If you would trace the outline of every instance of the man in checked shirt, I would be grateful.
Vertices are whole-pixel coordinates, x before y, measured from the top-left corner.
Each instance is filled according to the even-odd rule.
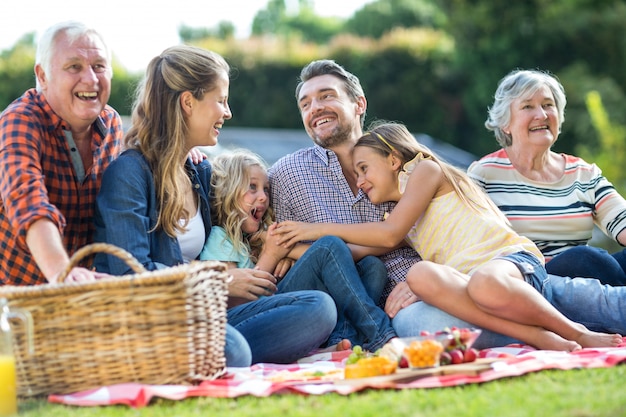
[[[352,150],[358,138],[362,136],[367,103],[362,87],[358,78],[330,59],[310,62],[302,69],[299,83],[296,88],[296,99],[305,129],[314,142],[315,146],[297,151],[282,158],[273,165],[269,171],[272,204],[278,221],[290,220],[308,222],[356,223],[382,221],[385,213],[393,210],[393,204],[389,203],[374,206],[356,184],[357,178],[352,166]],[[380,256],[387,268],[389,280],[380,302],[386,312],[393,320],[393,326],[399,337],[417,335],[423,330],[436,331],[448,326],[475,327],[419,300],[410,290],[405,281],[408,269],[421,258],[411,247],[399,247],[389,253],[388,249],[362,248],[351,246],[357,257],[367,254]],[[513,340],[485,330],[476,344],[478,348],[503,345]]]
[[[0,285],[31,285],[56,282],[59,275],[69,264],[69,257],[76,250],[92,241],[94,231],[93,220],[96,196],[103,171],[119,153],[123,134],[121,118],[117,112],[107,104],[110,94],[112,72],[110,51],[98,33],[78,22],[64,22],[51,27],[42,35],[37,49],[35,66],[36,88],[30,89],[8,106],[0,116]],[[65,281],[82,281],[95,279],[100,275],[86,267],[73,267]]]

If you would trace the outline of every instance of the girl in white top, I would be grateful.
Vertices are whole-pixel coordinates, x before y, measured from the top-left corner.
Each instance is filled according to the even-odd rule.
[[[592,332],[582,325],[569,320],[557,310],[531,285],[546,276],[543,256],[532,241],[514,232],[503,215],[480,188],[463,172],[437,158],[430,150],[417,142],[403,124],[381,123],[359,139],[354,150],[353,159],[359,186],[374,204],[390,201],[399,202],[382,222],[361,224],[312,224],[293,222],[282,222],[274,233],[281,234],[280,244],[290,245],[303,240],[313,240],[325,235],[334,235],[354,244],[393,248],[405,239],[424,258],[408,271],[407,282],[412,292],[409,296],[418,298],[470,323],[510,336],[541,349],[573,351],[585,347],[617,346],[621,341],[621,335]]]

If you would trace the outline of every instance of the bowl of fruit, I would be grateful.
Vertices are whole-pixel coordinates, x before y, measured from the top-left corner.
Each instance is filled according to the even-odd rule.
[[[435,367],[440,366],[440,359],[446,348],[451,342],[452,336],[448,334],[423,334],[423,335],[412,337],[399,338],[392,341],[396,351],[400,353],[400,366],[415,369]]]
[[[353,347],[352,352],[346,360],[344,371],[344,378],[346,379],[370,377],[391,374],[395,372],[398,366],[398,362],[384,355],[380,356],[378,351],[373,353],[363,350],[359,345]]]
[[[472,347],[477,338],[481,333],[481,329],[467,328],[458,328],[452,327],[432,333],[423,331],[419,336],[394,339],[382,349],[384,355],[397,357],[400,368],[424,368],[463,363],[476,361],[479,352]]]
[[[461,328],[451,327],[435,333],[436,334],[444,334],[450,336],[449,341],[441,355],[440,360],[440,365],[445,365],[472,362],[476,360],[479,354],[478,350],[472,347],[477,338],[479,337],[482,331],[481,329],[471,328]]]

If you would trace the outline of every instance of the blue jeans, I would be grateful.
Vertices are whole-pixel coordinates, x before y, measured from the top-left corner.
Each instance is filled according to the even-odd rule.
[[[336,307],[331,297],[320,291],[299,291],[282,294],[275,294],[228,309],[228,323],[241,333],[248,343],[252,354],[252,363],[291,363],[305,356],[318,347],[328,338],[336,324]]]
[[[349,247],[340,239],[333,236],[326,236],[314,242],[278,285],[278,293],[287,293],[298,290],[313,289],[329,293],[335,302],[337,310],[337,325],[328,340],[328,345],[333,345],[345,338],[349,339],[353,345],[359,345],[368,350],[374,351],[381,347],[390,339],[396,336],[389,317],[376,303],[379,299],[387,279],[387,272],[385,266],[378,258],[371,256],[365,258],[355,265]]]
[[[233,326],[226,324],[225,351],[226,366],[230,367],[247,367],[251,365],[252,357],[251,349],[243,335],[236,330]]]
[[[427,331],[433,333],[447,327],[470,328],[478,328],[476,326],[453,316],[429,304],[420,301],[412,304],[399,311],[392,321],[394,327],[399,337],[405,337],[418,336],[423,331]],[[478,349],[482,349],[503,346],[512,343],[519,343],[519,341],[506,336],[483,329],[482,333],[476,341],[473,346]]]
[[[546,269],[549,274],[568,277],[582,277],[595,278],[599,280],[604,284],[619,286],[626,285],[626,251],[624,250],[609,254],[606,250],[599,248],[585,245],[573,247],[556,256],[546,263]]]
[[[617,287],[604,284],[595,279],[563,277],[549,274],[543,276],[535,274],[527,275],[527,282],[537,289],[554,307],[571,320],[582,324],[591,330],[626,335],[626,287],[621,286]],[[417,302],[401,310],[392,321],[398,335],[402,337],[419,335],[420,331],[425,330],[433,332],[448,327],[476,327],[423,302]],[[484,330],[476,342],[475,347],[482,349],[490,347],[502,346],[516,341],[508,337]]]
[[[554,307],[571,320],[585,325],[588,329],[601,332],[618,333],[626,336],[626,286],[613,286],[602,284],[598,279],[563,277],[549,274],[544,279],[530,282]]]

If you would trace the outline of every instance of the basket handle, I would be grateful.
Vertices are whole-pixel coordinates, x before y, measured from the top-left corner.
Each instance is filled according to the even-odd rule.
[[[92,243],[81,248],[72,255],[69,263],[59,276],[57,282],[62,284],[73,267],[78,265],[80,261],[87,257],[96,253],[101,252],[111,255],[116,256],[122,260],[136,273],[142,273],[147,271],[142,264],[138,262],[134,256],[125,250],[112,244],[104,243]]]

